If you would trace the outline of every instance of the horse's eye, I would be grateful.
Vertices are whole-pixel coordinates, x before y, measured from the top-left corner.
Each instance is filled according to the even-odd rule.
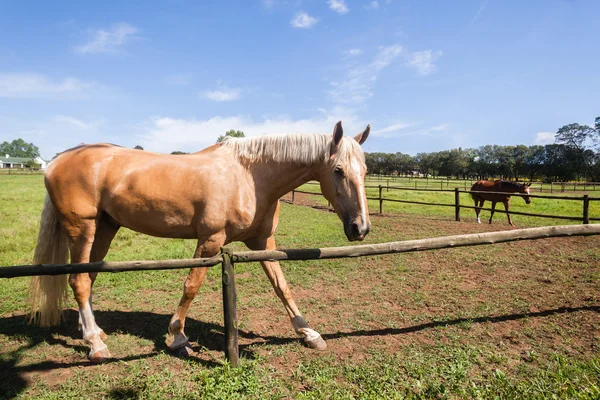
[[[344,172],[342,168],[338,167],[334,169],[334,171],[336,175],[342,177],[344,176]]]

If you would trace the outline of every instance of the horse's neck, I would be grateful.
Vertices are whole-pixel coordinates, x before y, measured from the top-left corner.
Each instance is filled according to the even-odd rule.
[[[499,186],[501,192],[505,192],[510,193],[510,192],[519,193],[520,191],[518,187],[512,183],[502,182]]]
[[[317,178],[317,167],[292,163],[282,163],[271,161],[252,164],[249,168],[253,176],[257,196],[263,197],[264,200],[270,200],[274,201],[301,185],[309,181]]]

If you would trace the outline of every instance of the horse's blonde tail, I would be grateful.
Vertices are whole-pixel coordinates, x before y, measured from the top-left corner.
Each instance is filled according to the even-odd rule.
[[[66,299],[67,285],[66,275],[55,276],[44,275],[33,277],[30,284],[30,300],[31,304],[30,321],[44,327],[60,324],[63,303]],[[62,264],[67,262],[69,252],[66,234],[58,219],[57,212],[48,195],[46,195],[41,220],[39,235],[34,257],[34,264]]]

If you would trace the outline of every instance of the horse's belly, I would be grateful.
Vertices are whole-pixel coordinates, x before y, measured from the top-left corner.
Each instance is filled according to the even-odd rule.
[[[133,218],[125,218],[113,217],[120,225],[129,229],[152,236],[170,238],[194,239],[198,237],[198,233],[194,226],[190,224],[178,222],[165,217],[158,219],[153,215],[149,214],[145,216],[137,214],[142,217],[141,219]]]
[[[198,212],[190,202],[175,202],[167,200],[162,201],[158,199],[148,200],[134,196],[129,196],[127,199],[120,196],[111,196],[110,202],[105,202],[106,204],[101,208],[122,226],[138,232],[158,237],[179,238],[198,238],[197,224],[193,221]]]

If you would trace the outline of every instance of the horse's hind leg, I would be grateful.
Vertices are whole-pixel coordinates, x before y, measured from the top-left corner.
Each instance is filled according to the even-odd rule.
[[[90,256],[90,262],[102,261],[106,255],[109,249],[111,243],[119,229],[119,227],[116,223],[111,221],[107,215],[104,215],[100,220],[96,229],[95,236]],[[93,313],[93,300],[92,302],[93,294],[93,286],[98,274],[99,273],[88,273],[91,281],[90,286],[90,296],[88,302]],[[98,327],[101,340],[105,341],[107,337],[103,330]],[[82,330],[82,316],[80,312],[79,316],[79,320],[78,324],[79,330]]]
[[[92,280],[89,273],[80,273],[69,275],[69,283],[74,293],[78,306],[82,324],[83,338],[85,342],[91,346],[91,348],[88,358],[94,362],[101,362],[111,356],[106,345],[101,338],[101,330],[96,324],[94,316],[90,305],[90,301]],[[89,262],[98,220],[94,219],[88,219],[80,218],[74,223],[67,221],[65,227],[68,233],[70,239],[71,263],[85,263]]]
[[[318,332],[310,328],[307,322],[305,321],[296,305],[286,280],[280,266],[279,262],[261,261],[261,264],[277,295],[282,302],[287,312],[293,326],[297,334],[302,337],[305,344],[310,347],[315,349],[322,350],[326,348],[326,343]],[[245,242],[248,247],[253,250],[272,250],[276,249],[275,241],[272,236],[265,240],[253,240]]]
[[[481,210],[481,206],[482,208],[485,201],[485,200],[476,198],[474,201],[475,201],[475,210],[478,224],[481,223],[480,217],[479,215]]]
[[[186,356],[190,354],[191,350],[188,339],[184,332],[186,315],[191,303],[195,297],[205,278],[208,271],[208,266],[201,268],[192,268],[189,273],[185,281],[183,294],[178,307],[169,324],[168,333],[167,344],[170,350],[178,352],[181,355]],[[211,257],[219,253],[221,246],[223,246],[225,241],[225,236],[220,234],[211,237],[205,241],[199,241],[193,258],[207,257]]]

